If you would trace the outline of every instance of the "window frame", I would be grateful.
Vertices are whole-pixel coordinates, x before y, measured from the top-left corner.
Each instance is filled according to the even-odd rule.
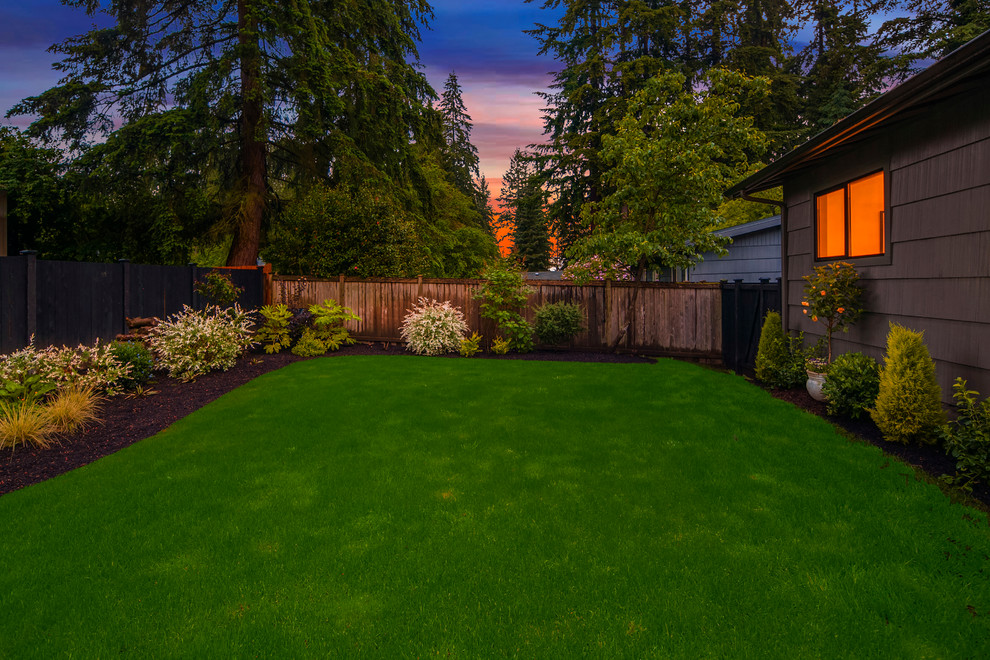
[[[889,264],[891,259],[890,222],[890,176],[888,167],[877,167],[862,174],[849,178],[813,193],[812,198],[813,228],[812,251],[815,263],[823,263],[841,261],[855,261],[864,265],[882,265]],[[851,205],[849,190],[850,184],[873,176],[879,173],[883,173],[883,192],[884,196],[883,211],[883,227],[884,233],[883,252],[874,254],[855,256],[849,256],[850,245]],[[819,230],[818,198],[844,189],[844,254],[839,256],[818,257]]]

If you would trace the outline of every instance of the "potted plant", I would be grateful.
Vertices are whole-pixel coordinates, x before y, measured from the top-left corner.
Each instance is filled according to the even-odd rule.
[[[859,275],[851,264],[844,262],[837,262],[816,267],[812,274],[803,278],[806,282],[802,305],[804,314],[810,316],[813,322],[820,322],[825,326],[824,349],[820,343],[807,355],[806,363],[809,379],[806,385],[813,398],[823,402],[824,394],[820,391],[832,357],[832,336],[835,331],[846,331],[862,314],[862,290],[858,285]]]

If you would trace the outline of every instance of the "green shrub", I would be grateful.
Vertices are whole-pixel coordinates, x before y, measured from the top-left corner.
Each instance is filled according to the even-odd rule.
[[[345,344],[353,344],[355,341],[344,326],[345,321],[360,321],[359,317],[349,308],[340,305],[332,299],[326,299],[323,303],[311,305],[308,310],[312,315],[313,328],[316,338],[320,340],[327,351],[335,351]]]
[[[471,336],[461,340],[460,353],[463,357],[471,357],[481,351],[480,344],[482,336],[475,332]]]
[[[254,344],[250,317],[235,304],[232,308],[226,309],[210,306],[200,312],[185,305],[183,311],[176,314],[152,329],[149,335],[160,367],[164,369],[173,377],[188,381],[213,370],[227,370],[236,363],[237,357]]]
[[[480,308],[481,317],[493,320],[497,330],[508,339],[508,345],[519,352],[527,352],[532,350],[533,346],[532,338],[533,328],[523,317],[519,311],[527,304],[528,296],[533,290],[526,286],[522,274],[507,260],[498,260],[489,264],[482,275],[484,283],[475,298],[482,301]]]
[[[956,461],[957,475],[953,481],[966,490],[971,490],[973,482],[980,481],[990,484],[990,397],[977,404],[978,392],[965,389],[967,382],[961,378],[956,378],[953,387],[957,415],[956,419],[941,427],[938,435],[943,441],[947,451]]]
[[[132,390],[139,386],[143,386],[151,379],[154,366],[153,354],[144,344],[138,341],[132,341],[124,342],[116,341],[111,344],[111,352],[119,364],[129,367],[127,375],[122,377],[118,381],[118,385],[126,390]]]
[[[460,309],[451,305],[449,301],[441,302],[420,297],[416,306],[406,314],[400,333],[409,350],[419,355],[439,355],[459,350],[468,328]]]
[[[289,323],[293,316],[284,303],[275,305],[265,305],[259,311],[265,321],[255,336],[255,340],[261,344],[267,354],[276,353],[290,346],[291,341]]]
[[[879,389],[879,367],[874,359],[861,353],[855,352],[844,354],[835,359],[829,367],[827,378],[823,386],[823,392],[826,398],[828,414],[845,416],[854,419],[858,419],[873,406],[876,401]]]
[[[315,331],[310,328],[304,329],[300,338],[296,344],[292,349],[291,353],[304,357],[313,357],[323,355],[327,352],[327,348],[323,342],[317,337]]]
[[[935,366],[923,341],[923,333],[914,331],[891,322],[889,331],[884,365],[880,371],[879,391],[875,406],[869,413],[887,440],[907,443],[912,441],[933,442],[938,428],[945,421],[941,403],[941,391],[936,379]]]
[[[194,283],[194,291],[208,300],[213,305],[226,308],[234,304],[238,299],[243,290],[232,282],[230,275],[217,270],[213,270],[205,275],[203,279]]]
[[[565,302],[545,303],[536,310],[533,325],[541,343],[551,345],[562,344],[568,342],[577,334],[583,330],[584,313],[581,307],[577,304]]]
[[[780,314],[776,312],[768,312],[765,319],[761,332],[756,359],[756,376],[759,381],[776,388],[787,389],[803,384],[806,379],[803,354],[800,349],[801,339],[795,339],[784,334]]]
[[[508,353],[512,341],[497,336],[493,341],[492,346],[492,352],[497,355],[504,355]]]

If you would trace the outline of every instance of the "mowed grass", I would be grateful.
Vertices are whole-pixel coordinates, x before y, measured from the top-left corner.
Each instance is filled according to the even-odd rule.
[[[654,364],[590,364],[393,357],[345,357],[302,362],[254,381],[146,441],[60,478],[0,497],[0,657],[126,656],[257,657],[779,657],[987,657],[990,651],[990,530],[985,514],[956,504],[872,447],[847,441],[824,422],[775,399],[737,377],[666,359]]]

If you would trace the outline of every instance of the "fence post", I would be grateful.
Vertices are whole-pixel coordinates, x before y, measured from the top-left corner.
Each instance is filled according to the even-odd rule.
[[[198,297],[195,290],[197,263],[188,263],[187,265],[189,269],[191,278],[190,281],[190,289],[189,294],[190,306],[194,309],[198,309]]]
[[[611,291],[611,280],[606,278],[604,288],[605,327],[605,347],[611,346],[612,339],[610,330],[611,322],[611,304],[612,300]]]
[[[25,285],[26,293],[26,329],[28,341],[33,341],[37,331],[37,251],[33,250],[22,250],[19,254],[25,258],[26,281]]]
[[[741,289],[742,279],[738,278],[733,280],[734,296],[734,324],[736,335],[734,342],[733,351],[734,369],[739,367],[740,362],[740,345],[739,336],[740,326]]]
[[[338,287],[339,299],[338,303],[341,307],[345,307],[345,275],[340,273],[338,281]]]
[[[418,275],[417,280],[417,295],[416,300],[418,305],[418,300],[422,297],[423,285],[423,279],[422,275]]]
[[[130,262],[126,259],[117,260],[121,267],[122,281],[122,317],[120,321],[122,330],[121,334],[127,334],[129,330],[126,319],[131,317],[130,302],[131,295],[130,268]]]

